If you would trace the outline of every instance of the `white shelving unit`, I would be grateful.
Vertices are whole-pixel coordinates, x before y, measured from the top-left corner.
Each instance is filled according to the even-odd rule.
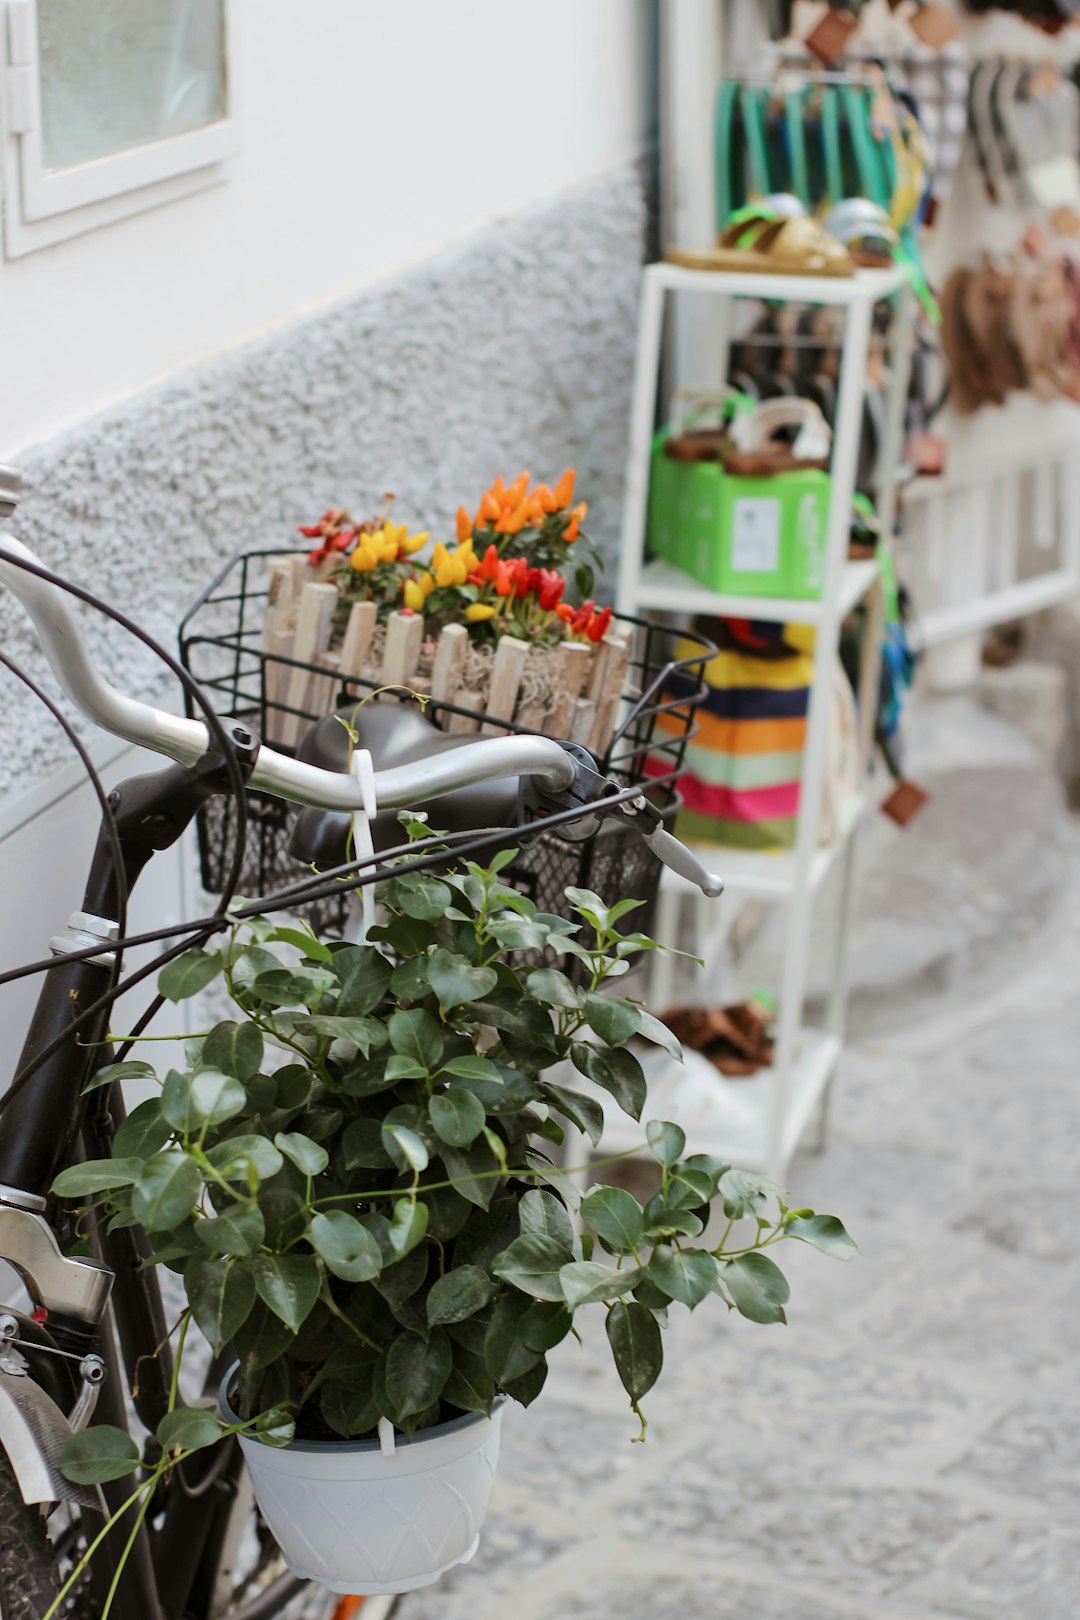
[[[881,595],[877,562],[848,562],[847,549],[874,306],[885,297],[897,299],[881,466],[895,471],[901,447],[914,299],[902,270],[858,271],[851,279],[698,271],[664,263],[647,266],[643,279],[617,604],[622,612],[711,615],[814,624],[817,630],[796,842],[790,851],[770,855],[711,846],[701,852],[726,881],[728,896],[784,904],[789,915],[780,984],[775,1064],[748,1081],[726,1082],[711,1065],[683,1070],[659,1061],[650,1077],[651,1114],[684,1122],[696,1148],[781,1176],[818,1105],[824,1106],[843,1043],[846,985],[845,958],[856,836],[868,798],[864,785],[843,808],[834,840],[823,848],[819,842],[834,664],[842,619],[866,596],[871,609],[859,685],[861,777],[869,765],[880,663]],[[825,579],[820,599],[811,601],[715,594],[672,565],[646,558],[649,475],[657,409],[664,324],[668,302],[684,294],[720,300],[718,328],[730,331],[731,301],[740,297],[835,305],[844,311],[843,347],[831,469],[832,484]],[[804,1011],[814,896],[837,865],[841,870],[842,897],[831,994],[822,1028],[806,1027]],[[692,892],[678,878],[664,878],[659,936],[668,937],[679,902]],[[892,471],[877,494],[884,533],[892,532],[896,501]],[[617,1151],[638,1139],[612,1109],[605,1139]]]

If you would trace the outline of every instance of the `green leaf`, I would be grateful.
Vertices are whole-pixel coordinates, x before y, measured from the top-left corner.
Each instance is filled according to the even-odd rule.
[[[763,1324],[787,1321],[783,1307],[789,1297],[790,1291],[786,1280],[779,1268],[768,1256],[758,1253],[750,1253],[735,1258],[722,1266],[721,1276],[739,1312],[751,1321]]]
[[[200,1194],[202,1183],[200,1172],[194,1160],[179,1148],[170,1148],[145,1161],[134,1187],[132,1202],[133,1214],[149,1233],[175,1228],[188,1218],[194,1210]]]
[[[788,1221],[785,1228],[787,1236],[804,1241],[827,1255],[842,1260],[849,1260],[858,1253],[858,1248],[836,1216],[816,1214],[808,1217],[796,1217]]]
[[[392,897],[390,901],[394,908],[419,921],[440,921],[451,903],[452,897],[451,891],[444,883],[424,874],[410,874],[405,877],[394,880]]]
[[[358,1048],[366,1058],[372,1049],[386,1044],[386,1030],[379,1020],[366,1017],[316,1014],[295,1018],[294,1028],[301,1035],[311,1034],[321,1038],[348,1042]]]
[[[564,1304],[545,1301],[538,1301],[532,1304],[521,1320],[520,1331],[522,1340],[529,1349],[543,1353],[553,1348],[565,1338],[572,1326],[572,1315]]]
[[[589,994],[584,997],[583,1010],[591,1028],[601,1040],[611,1047],[620,1047],[638,1032],[641,1017],[637,1008],[626,1002],[601,995]]]
[[[607,906],[594,891],[574,886],[566,888],[564,892],[566,900],[572,908],[585,917],[598,931],[602,932],[607,926],[609,914]]]
[[[587,1135],[595,1148],[600,1142],[604,1127],[604,1117],[602,1105],[594,1098],[548,1081],[541,1081],[539,1086],[554,1108],[572,1122],[583,1134]]]
[[[314,1215],[310,1229],[310,1241],[331,1272],[345,1281],[364,1282],[378,1276],[382,1269],[382,1255],[378,1244],[370,1232],[353,1216],[341,1209]]]
[[[576,1042],[571,1049],[572,1060],[579,1071],[612,1095],[620,1107],[633,1119],[639,1120],[646,1098],[646,1083],[640,1064],[632,1054],[622,1049],[610,1050]]]
[[[259,1134],[244,1134],[221,1141],[207,1151],[207,1160],[228,1181],[247,1181],[252,1174],[256,1181],[272,1179],[281,1169],[284,1161],[281,1154],[269,1140]]]
[[[453,1365],[442,1391],[443,1402],[466,1412],[480,1411],[490,1416],[496,1392],[494,1382],[482,1358],[460,1344],[453,1347]]]
[[[571,1310],[595,1302],[612,1300],[631,1290],[641,1282],[643,1273],[638,1266],[617,1271],[614,1267],[591,1261],[574,1261],[562,1267],[560,1273],[561,1295]]]
[[[530,1307],[530,1300],[523,1294],[507,1293],[496,1300],[484,1339],[484,1360],[489,1371],[498,1385],[505,1388],[506,1383],[529,1372],[540,1358],[539,1353],[529,1348],[521,1338],[521,1324]]]
[[[512,1286],[535,1298],[547,1300],[561,1301],[564,1296],[559,1273],[566,1260],[565,1243],[550,1237],[527,1234],[516,1239],[494,1259],[492,1268],[495,1275]]]
[[[112,1425],[98,1424],[75,1434],[66,1440],[59,1452],[58,1465],[61,1473],[71,1481],[81,1484],[98,1484],[121,1478],[133,1472],[139,1462],[139,1451],[128,1431]]]
[[[278,926],[266,935],[268,941],[290,945],[301,951],[304,956],[322,963],[331,963],[334,958],[333,952],[325,945],[318,941],[313,934],[286,926]]]
[[[554,1032],[550,1013],[535,1002],[524,998],[521,993],[507,988],[500,988],[472,1006],[471,1013],[473,1017],[496,1030],[503,1044],[509,1050],[518,1042],[554,1051]]]
[[[266,1305],[294,1332],[298,1332],[314,1307],[320,1292],[320,1273],[314,1257],[309,1255],[264,1255],[252,1262],[256,1290]]]
[[[683,1053],[681,1044],[669,1028],[658,1019],[644,1009],[638,1008],[638,1036],[664,1048],[675,1061],[682,1061]]]
[[[391,1042],[395,1051],[425,1066],[426,1072],[433,1072],[441,1062],[444,1046],[443,1037],[439,1024],[431,1014],[422,1008],[396,1011],[389,1019],[388,1028]]]
[[[265,1225],[262,1213],[258,1206],[235,1203],[222,1210],[214,1219],[196,1221],[195,1233],[198,1240],[210,1253],[246,1258],[251,1257],[259,1252],[265,1238]]]
[[[689,1249],[677,1250],[665,1244],[654,1249],[648,1268],[648,1276],[664,1294],[693,1308],[714,1289],[717,1279],[717,1264],[713,1256],[706,1251]]]
[[[399,1169],[404,1170],[410,1169],[418,1173],[424,1170],[429,1162],[429,1154],[426,1145],[417,1133],[405,1125],[384,1122],[381,1128],[381,1142]]]
[[[470,1149],[457,1149],[445,1144],[440,1150],[440,1155],[447,1172],[447,1178],[452,1181],[458,1193],[470,1202],[485,1209],[489,1206],[497,1187],[497,1177],[500,1167],[486,1140],[481,1137]]]
[[[644,1230],[644,1218],[642,1208],[629,1192],[614,1186],[597,1186],[582,1199],[581,1216],[616,1254],[635,1251],[641,1246]]]
[[[427,1342],[414,1333],[401,1333],[392,1340],[386,1352],[384,1371],[386,1393],[393,1410],[394,1420],[399,1423],[411,1416],[424,1411],[438,1400],[450,1375],[453,1359],[452,1343],[443,1330],[436,1327]]]
[[[340,1083],[342,1091],[348,1096],[359,1098],[371,1096],[391,1088],[402,1078],[421,1078],[426,1072],[422,1066],[397,1054],[389,1054],[359,1061],[351,1065],[342,1075]]]
[[[257,1437],[265,1444],[276,1447],[284,1447],[292,1443],[295,1436],[295,1420],[288,1408],[281,1406],[277,1406],[257,1415],[254,1430]]]
[[[532,971],[526,979],[526,988],[529,995],[548,1005],[566,1009],[576,1010],[582,1006],[582,992],[565,974],[555,969],[546,968]]]
[[[484,1127],[486,1116],[484,1107],[477,1097],[467,1090],[454,1089],[443,1093],[436,1093],[429,1099],[428,1110],[435,1129],[441,1140],[453,1147],[464,1148],[470,1147]]]
[[[492,967],[473,966],[466,957],[451,953],[439,947],[432,955],[428,963],[427,977],[444,1011],[478,1000],[494,990],[498,983],[498,975]]]
[[[445,1274],[434,1283],[427,1297],[427,1318],[430,1326],[459,1322],[485,1308],[497,1291],[496,1286],[485,1272],[473,1265],[463,1265]]]
[[[206,1038],[200,1060],[208,1068],[216,1069],[241,1081],[251,1080],[261,1069],[264,1047],[263,1036],[257,1026],[248,1019],[241,1022],[224,1021],[215,1025]]]
[[[235,1336],[249,1316],[255,1303],[256,1292],[254,1276],[249,1265],[230,1259],[214,1259],[198,1256],[189,1261],[184,1271],[184,1287],[194,1319],[216,1354]]]
[[[395,1203],[393,1214],[388,1224],[387,1239],[393,1254],[401,1260],[421,1243],[427,1231],[429,1212],[427,1204],[416,1200],[398,1198]]]
[[[439,1072],[461,1078],[487,1081],[494,1085],[503,1085],[503,1078],[496,1064],[479,1053],[467,1053],[448,1060]]]
[[[189,1076],[172,1070],[167,1075],[161,1097],[161,1114],[175,1130],[186,1135],[194,1135],[208,1128],[218,1126],[245,1110],[247,1098],[239,1079],[207,1067]]]
[[[345,1128],[342,1137],[342,1150],[345,1168],[383,1168],[393,1163],[391,1156],[383,1145],[381,1124],[380,1120],[360,1118],[353,1121]]]
[[[420,1001],[430,993],[430,986],[427,981],[427,957],[405,959],[393,969],[390,980],[389,994],[396,1001]]]
[[[84,1095],[102,1086],[126,1079],[157,1079],[155,1071],[148,1063],[136,1060],[128,1060],[123,1062],[108,1064],[97,1070],[84,1088]]]
[[[768,1197],[781,1191],[777,1183],[764,1176],[738,1169],[729,1169],[720,1178],[719,1191],[724,1200],[725,1215],[730,1219],[740,1219],[753,1214],[767,1203]]]
[[[550,1238],[562,1247],[565,1259],[572,1259],[574,1251],[574,1230],[568,1211],[560,1199],[552,1192],[542,1189],[532,1188],[523,1195],[518,1204],[518,1216],[521,1235]]]
[[[162,1100],[158,1097],[147,1097],[145,1102],[132,1110],[112,1139],[112,1150],[118,1158],[150,1158],[161,1150],[173,1134],[172,1129],[162,1118]]]
[[[651,1152],[661,1165],[669,1167],[676,1163],[686,1147],[686,1135],[677,1124],[653,1120],[646,1124],[646,1138]]]
[[[305,1176],[312,1177],[319,1175],[326,1169],[329,1159],[326,1149],[306,1135],[298,1132],[280,1132],[275,1135],[274,1144],[282,1154],[292,1162]]]
[[[222,954],[218,951],[210,952],[192,948],[165,965],[158,976],[158,990],[168,1000],[176,1002],[189,998],[204,988],[221,972],[223,964]]]
[[[214,1410],[209,1408],[178,1407],[165,1415],[157,1425],[156,1436],[165,1452],[177,1449],[187,1452],[202,1449],[216,1443],[223,1437],[223,1428]]]
[[[549,929],[533,917],[503,913],[488,918],[487,931],[499,944],[503,951],[531,950],[542,951],[547,944]]]
[[[334,953],[334,968],[341,982],[341,989],[336,1005],[336,1012],[342,1016],[364,1016],[374,1012],[387,993],[393,969],[385,957],[371,946],[353,947]]]
[[[547,1379],[548,1369],[546,1361],[541,1359],[526,1373],[505,1383],[505,1392],[524,1407],[531,1405],[541,1392]]]
[[[136,1157],[92,1160],[71,1166],[60,1173],[52,1183],[52,1191],[59,1196],[73,1198],[93,1195],[100,1192],[135,1184],[144,1168],[142,1159]]]
[[[663,1349],[660,1328],[650,1310],[636,1301],[618,1300],[607,1314],[606,1330],[619,1376],[632,1401],[636,1403],[654,1386],[662,1367]]]

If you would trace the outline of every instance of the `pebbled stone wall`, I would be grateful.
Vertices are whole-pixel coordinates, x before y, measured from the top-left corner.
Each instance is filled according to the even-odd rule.
[[[572,462],[591,505],[590,528],[610,559],[617,544],[644,218],[641,171],[629,165],[539,209],[515,216],[406,272],[173,380],[21,458],[27,493],[11,526],[50,566],[106,596],[175,652],[178,618],[233,550],[288,541],[298,524],[336,503],[362,514],[394,490],[398,517],[449,538],[458,502],[473,502],[498,470],[512,475],[523,466],[549,480]],[[71,755],[53,722],[10,676],[0,671],[0,795],[20,791],[48,776]],[[92,646],[118,687],[145,696],[162,691],[160,667],[139,643],[80,609]],[[0,635],[4,647],[36,673],[42,668],[22,609],[0,594]]]

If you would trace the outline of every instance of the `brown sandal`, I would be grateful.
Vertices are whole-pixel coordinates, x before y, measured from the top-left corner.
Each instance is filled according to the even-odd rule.
[[[773,1062],[774,1045],[766,1032],[772,1020],[772,1013],[758,1002],[746,1001],[725,1009],[688,1006],[671,1008],[660,1019],[686,1048],[701,1052],[720,1072],[731,1078],[750,1077]]]

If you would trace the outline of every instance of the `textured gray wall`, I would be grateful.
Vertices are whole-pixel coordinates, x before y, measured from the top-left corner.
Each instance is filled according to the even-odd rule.
[[[458,501],[473,502],[499,470],[511,476],[523,466],[550,481],[572,462],[591,506],[590,528],[611,558],[618,531],[643,226],[642,186],[638,169],[628,166],[542,208],[518,215],[413,270],[154,390],[21,459],[28,490],[12,527],[51,567],[107,597],[175,651],[177,620],[228,555],[247,546],[288,543],[298,524],[339,503],[362,515],[392,489],[398,517],[450,538]],[[0,684],[0,792],[23,790],[71,756],[53,724],[5,673]],[[160,674],[141,645],[83,613],[94,647],[117,685],[145,695],[160,687]],[[7,597],[0,601],[0,636],[9,653],[40,669],[22,611]]]

